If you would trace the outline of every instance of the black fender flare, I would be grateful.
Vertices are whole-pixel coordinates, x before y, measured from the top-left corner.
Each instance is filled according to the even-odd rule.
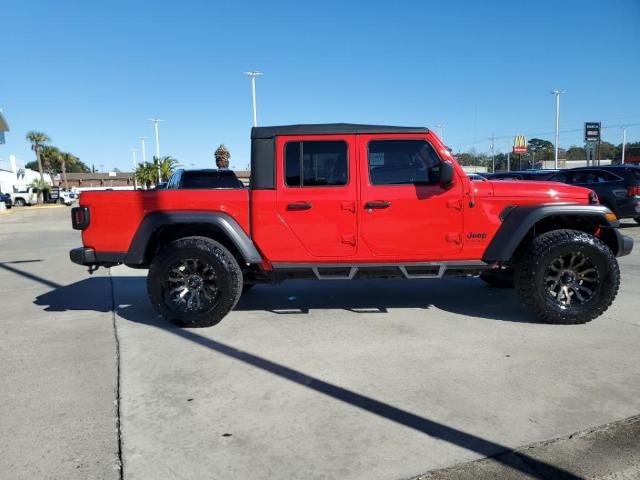
[[[522,241],[533,226],[542,219],[553,216],[589,217],[596,219],[603,226],[615,228],[616,235],[620,237],[617,231],[618,221],[611,222],[606,218],[606,214],[610,214],[611,210],[601,205],[552,204],[548,205],[506,207],[508,211],[500,215],[505,219],[483,254],[483,261],[489,263],[509,261]]]
[[[147,259],[145,258],[147,247],[153,235],[159,228],[171,225],[184,224],[203,224],[216,226],[236,246],[246,263],[262,263],[262,257],[251,239],[236,221],[229,215],[223,212],[172,211],[156,211],[146,215],[140,224],[125,256],[124,263],[128,265],[140,265],[146,263]]]

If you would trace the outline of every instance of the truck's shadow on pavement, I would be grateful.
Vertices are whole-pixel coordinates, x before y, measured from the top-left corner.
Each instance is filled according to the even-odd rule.
[[[443,280],[358,280],[349,282],[343,281],[289,281],[278,285],[260,284],[243,295],[234,311],[263,311],[275,314],[301,315],[305,317],[310,310],[344,310],[356,313],[376,313],[385,314],[394,309],[436,309],[460,315],[504,321],[538,323],[536,319],[520,305],[518,297],[513,290],[490,288],[477,279],[447,279]],[[112,289],[109,282],[113,281],[118,292],[126,294],[126,306],[117,306],[119,315],[129,320],[145,323],[144,316],[153,315],[147,300],[145,278],[139,276],[105,277],[90,278],[65,286],[61,286],[36,298],[35,303],[45,307],[46,311],[86,310],[91,311],[111,311],[111,302],[97,300],[96,295],[103,297]]]

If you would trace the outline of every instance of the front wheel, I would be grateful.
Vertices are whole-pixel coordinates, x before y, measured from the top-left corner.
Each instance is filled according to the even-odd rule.
[[[608,247],[597,238],[584,232],[572,230],[555,230],[543,234],[535,238],[530,248],[523,256],[517,266],[515,275],[516,287],[525,305],[543,321],[559,324],[579,324],[588,322],[601,315],[612,303],[618,291],[620,278],[619,268],[616,258]]]
[[[236,304],[242,292],[243,278],[241,270],[234,256],[220,243],[205,237],[186,237],[175,241],[156,255],[150,267],[147,282],[149,298],[154,308],[168,320],[181,327],[206,327],[218,324]]]

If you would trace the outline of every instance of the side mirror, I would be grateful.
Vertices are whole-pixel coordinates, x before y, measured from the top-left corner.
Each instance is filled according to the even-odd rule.
[[[442,186],[447,187],[451,186],[453,182],[454,174],[454,168],[450,161],[443,161],[440,166],[440,177],[439,182]]]

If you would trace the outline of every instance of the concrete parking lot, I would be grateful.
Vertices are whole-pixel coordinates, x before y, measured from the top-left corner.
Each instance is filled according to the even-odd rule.
[[[79,234],[70,229],[67,208],[16,211],[0,218],[0,309],[2,316],[0,419],[0,479],[65,478],[187,479],[216,478],[403,479],[625,419],[640,414],[640,317],[637,312],[640,289],[640,249],[621,259],[622,284],[618,299],[605,315],[586,325],[560,326],[539,323],[520,307],[514,291],[491,289],[476,279],[339,282],[290,281],[280,285],[259,285],[242,298],[235,311],[215,327],[196,330],[177,329],[156,316],[146,299],[144,272],[120,267],[89,274],[68,261],[67,250],[80,244]],[[579,466],[530,456],[534,470],[566,478],[580,478]],[[497,457],[503,466],[516,473],[523,470],[507,457]],[[628,222],[624,231],[640,242],[640,227]],[[464,478],[451,471],[446,478]],[[631,454],[640,452],[632,440]],[[544,473],[526,478],[549,478]]]

